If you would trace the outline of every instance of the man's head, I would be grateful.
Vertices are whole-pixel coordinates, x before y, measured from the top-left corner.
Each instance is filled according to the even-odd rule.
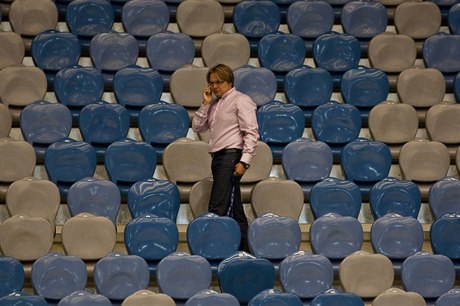
[[[219,64],[211,68],[210,68],[207,74],[207,81],[211,89],[215,96],[219,98],[228,91],[233,88],[234,79],[233,70],[228,66],[223,64]]]

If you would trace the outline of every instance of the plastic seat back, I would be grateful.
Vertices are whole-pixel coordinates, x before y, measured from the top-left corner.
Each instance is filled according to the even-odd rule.
[[[248,39],[244,35],[237,33],[214,33],[205,37],[202,43],[201,52],[202,60],[207,67],[212,67],[218,64],[225,64],[234,69],[241,67],[248,64],[250,57],[250,47]]]
[[[394,23],[396,30],[398,33],[407,35],[415,39],[425,39],[436,33],[440,30],[442,20],[441,11],[438,5],[433,2],[423,2],[417,3],[403,2],[397,6],[394,15]]]
[[[396,301],[405,305],[418,306],[426,306],[427,304],[424,299],[420,294],[413,292],[407,292],[399,288],[390,288],[376,297],[373,301],[374,306],[389,306],[394,305],[395,301]]]
[[[5,105],[1,104],[0,105],[0,138],[8,137],[10,133],[12,126],[12,117],[9,110],[8,109]]]
[[[460,105],[456,104],[451,104],[444,103],[431,106],[426,113],[425,125],[429,139],[441,142],[447,145],[457,145],[460,141],[460,126],[455,124],[456,120],[460,114]]]
[[[43,298],[37,295],[29,295],[26,293],[19,291],[18,292],[10,293],[12,294],[0,298],[0,302],[5,306],[13,306],[18,305],[18,303],[22,305],[41,306],[46,306],[48,305],[47,301]]]
[[[188,306],[211,306],[215,305],[228,306],[238,306],[240,305],[238,301],[235,297],[230,294],[226,293],[221,293],[211,289],[206,289],[199,292],[194,295],[189,299],[187,301],[185,305]]]
[[[195,112],[201,104],[201,100],[202,96],[200,91],[194,90],[197,88],[203,88],[207,85],[206,76],[209,68],[190,65],[187,65],[177,69],[172,73],[170,81],[170,92],[174,102],[183,106],[188,110],[190,119],[190,121],[193,117]]]
[[[430,243],[434,254],[440,254],[446,256],[456,263],[460,258],[460,241],[455,233],[457,232],[460,227],[460,214],[447,214],[440,217],[433,222],[430,228]]]
[[[339,289],[329,289],[316,296],[311,302],[311,306],[332,305],[343,303],[343,305],[354,306],[364,306],[364,301],[357,295],[353,293],[349,292],[343,292]]]
[[[123,300],[122,306],[129,306],[146,305],[169,306],[174,306],[176,305],[173,299],[167,295],[162,293],[156,293],[152,291],[146,289],[142,289],[135,292]]]
[[[176,19],[179,31],[195,38],[203,38],[214,33],[220,32],[224,24],[224,11],[222,6],[218,1],[204,0],[195,0],[186,2],[184,1],[177,6]]]
[[[460,5],[456,4],[450,7],[448,14],[448,23],[449,29],[452,34],[460,35]]]
[[[345,4],[343,7],[341,15],[341,24],[345,33],[350,34],[360,39],[367,40],[386,31],[388,23],[388,16],[387,9],[384,4],[376,1],[363,2],[359,1],[352,1]]]
[[[271,289],[267,289],[258,294],[251,299],[248,306],[260,306],[264,305],[268,303],[275,303],[281,306],[302,306],[303,304],[301,300],[297,295],[290,293],[281,292],[278,290]]]
[[[430,210],[434,219],[435,220],[441,217],[446,214],[460,214],[460,209],[458,205],[458,198],[460,195],[460,182],[458,178],[452,176],[448,176],[440,179],[433,184],[431,186],[429,190],[429,197],[428,199]]]
[[[25,279],[25,274],[23,264],[17,259],[13,257],[7,256],[0,256],[0,269],[2,272],[0,275],[0,299],[5,296],[7,296],[14,292],[18,292],[22,290],[24,285]]]
[[[387,73],[398,73],[408,68],[412,67],[416,60],[417,52],[415,42],[412,38],[406,35],[389,33],[385,32],[386,33],[379,34],[375,36],[369,41],[368,52],[368,56],[371,67],[379,69]]]
[[[438,298],[435,303],[435,306],[445,306],[456,305],[459,303],[460,299],[460,293],[458,289],[454,288],[445,293]]]
[[[0,32],[0,44],[2,47],[0,50],[0,70],[8,66],[17,65],[22,64],[25,54],[25,48],[24,43],[20,35],[16,33],[11,31],[12,32]]]
[[[189,200],[190,210],[192,215],[194,219],[209,211],[208,210],[209,202],[211,194],[212,186],[213,182],[212,178],[207,178],[209,179],[204,179],[194,183],[190,190],[189,195]]]
[[[234,85],[237,90],[251,97],[254,102],[259,107],[274,100],[277,90],[277,83],[275,74],[269,69],[262,67],[256,67],[249,65],[245,65],[234,70]]]
[[[94,293],[94,294],[84,290],[79,290],[81,291],[76,291],[72,293],[61,299],[61,301],[57,304],[60,306],[84,306],[90,304],[96,306],[110,306],[112,305],[109,299],[104,296],[100,294]]]

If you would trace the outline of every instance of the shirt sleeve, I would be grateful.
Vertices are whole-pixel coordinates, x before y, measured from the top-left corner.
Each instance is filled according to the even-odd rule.
[[[244,162],[249,164],[255,154],[259,137],[258,124],[256,114],[256,104],[248,97],[244,97],[246,98],[241,98],[237,105],[238,108],[237,113],[240,128],[243,134],[243,152],[242,156],[240,160]]]
[[[209,129],[208,118],[209,105],[201,105],[199,109],[196,111],[194,116],[192,120],[192,130],[197,133],[205,132]]]

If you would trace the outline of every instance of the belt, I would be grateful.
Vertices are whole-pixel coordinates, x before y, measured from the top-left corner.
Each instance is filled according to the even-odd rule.
[[[235,153],[242,153],[242,149],[232,148],[227,148],[229,149],[224,149],[214,152],[209,153],[211,154],[212,158],[226,154]]]

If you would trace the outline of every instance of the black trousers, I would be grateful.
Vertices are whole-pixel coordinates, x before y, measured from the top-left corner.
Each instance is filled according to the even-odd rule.
[[[211,168],[213,177],[213,183],[208,212],[223,216],[230,216],[237,221],[240,227],[241,237],[240,250],[249,251],[247,240],[248,222],[243,207],[241,198],[240,181],[241,177],[234,176],[234,167],[239,161],[241,157],[241,152],[222,152],[214,155],[213,156]]]

